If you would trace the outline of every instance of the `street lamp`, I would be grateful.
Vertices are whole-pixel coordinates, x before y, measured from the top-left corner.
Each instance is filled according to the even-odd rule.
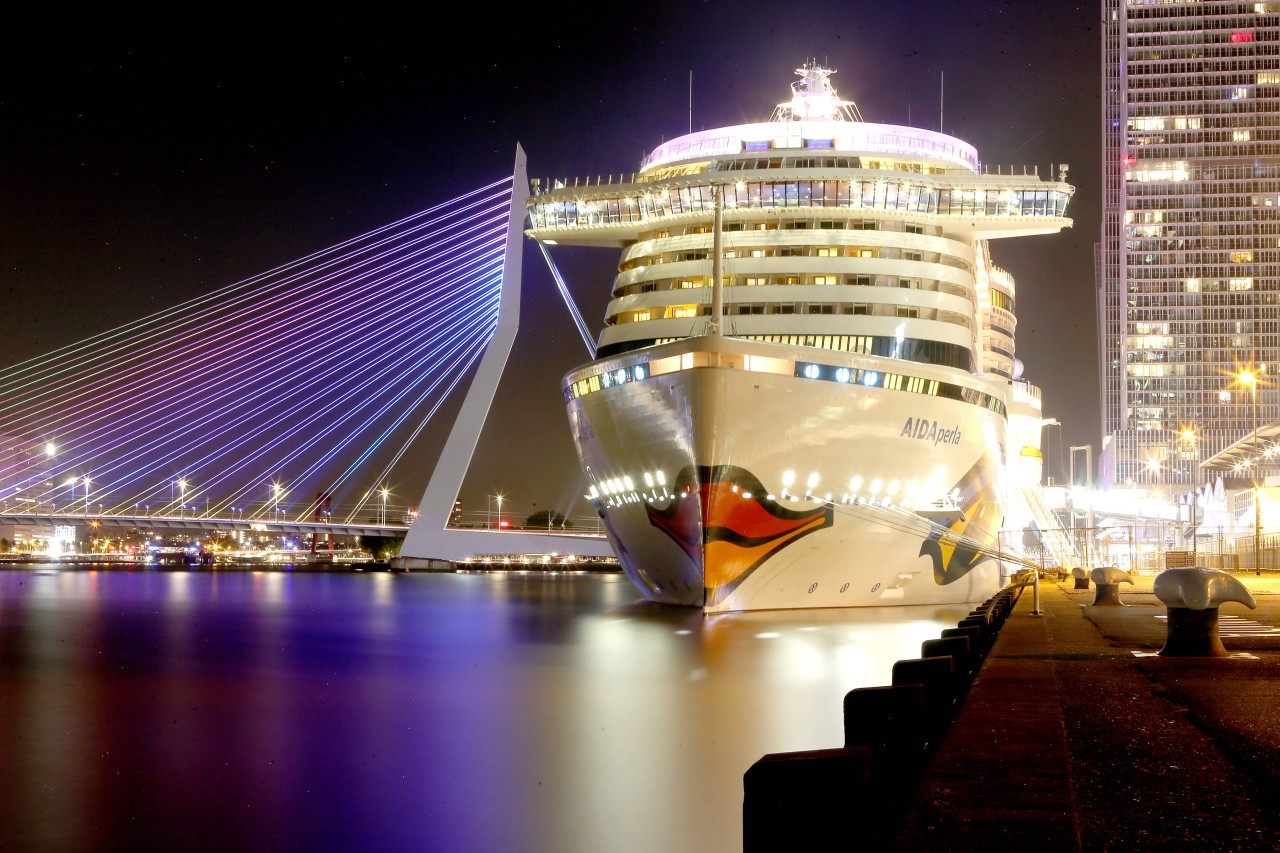
[[[1252,441],[1254,457],[1251,464],[1251,472],[1254,494],[1254,558],[1255,570],[1260,569],[1259,556],[1260,516],[1260,490],[1256,467],[1260,464],[1260,457],[1258,451],[1257,400],[1257,391],[1259,376],[1251,370],[1240,371],[1237,377],[1238,382],[1249,387],[1251,395],[1252,419]]]
[[[380,491],[381,498],[380,519],[380,524],[385,526],[386,522],[386,506],[389,493],[388,488],[384,486]]]
[[[1156,560],[1155,569],[1159,570],[1165,545],[1165,533],[1163,521],[1164,495],[1162,490],[1164,477],[1160,460],[1153,458],[1148,461],[1148,468],[1151,474],[1155,487],[1154,491],[1157,534]],[[1149,532],[1144,535],[1149,538]]]
[[[185,494],[187,483],[184,478],[176,482],[180,492],[180,498],[181,502],[180,511],[180,517],[185,517]]]
[[[87,518],[89,513],[90,487],[91,479],[89,475],[85,475],[83,479],[84,484],[85,502],[85,509],[84,513]]]
[[[1190,494],[1189,515],[1189,525],[1191,530],[1192,546],[1192,564],[1197,565],[1197,546],[1198,524],[1196,520],[1198,500],[1197,483],[1198,457],[1197,435],[1195,429],[1188,428],[1181,431],[1181,440],[1184,456],[1186,447],[1190,446],[1192,452],[1191,463],[1189,471]]]
[[[1085,462],[1086,494],[1088,502],[1086,512],[1086,518],[1085,559],[1086,565],[1092,565],[1090,554],[1095,550],[1093,539],[1093,480],[1092,445],[1070,446],[1070,469],[1069,476],[1072,488],[1076,486],[1076,457],[1077,451],[1085,451]]]

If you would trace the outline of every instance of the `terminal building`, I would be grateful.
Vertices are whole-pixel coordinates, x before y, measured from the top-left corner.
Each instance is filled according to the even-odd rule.
[[[1154,0],[1102,0],[1103,205],[1102,232],[1096,255],[1103,437],[1098,483],[1105,488],[1130,486],[1183,494],[1220,475],[1201,467],[1234,446],[1241,459],[1223,472],[1230,488],[1244,490],[1279,470],[1257,433],[1280,419],[1280,91],[1280,2],[1158,2]]]

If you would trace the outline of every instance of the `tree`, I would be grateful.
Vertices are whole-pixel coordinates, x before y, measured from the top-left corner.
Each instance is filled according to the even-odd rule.
[[[527,517],[524,525],[529,529],[563,529],[573,527],[562,513],[550,510],[541,510]]]
[[[377,560],[387,559],[398,555],[400,548],[404,541],[403,537],[377,536],[360,536],[360,547],[371,555]]]

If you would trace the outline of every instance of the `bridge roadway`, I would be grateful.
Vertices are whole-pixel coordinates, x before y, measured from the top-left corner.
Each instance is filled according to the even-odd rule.
[[[23,526],[46,525],[84,525],[95,523],[104,528],[132,528],[204,531],[267,531],[288,534],[324,533],[340,536],[370,536],[403,537],[410,526],[403,524],[357,523],[322,521],[275,520],[259,518],[244,518],[110,514],[102,515],[38,512],[11,512],[0,512],[0,525],[9,524]]]

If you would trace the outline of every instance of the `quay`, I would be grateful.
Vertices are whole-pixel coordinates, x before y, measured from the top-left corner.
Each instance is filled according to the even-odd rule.
[[[859,819],[841,822],[839,832],[883,822],[868,849],[911,851],[959,851],[1035,849],[1041,853],[1156,849],[1198,851],[1280,850],[1280,577],[1274,573],[1234,572],[1257,601],[1255,610],[1233,601],[1221,605],[1219,635],[1229,657],[1160,656],[1167,637],[1166,607],[1153,593],[1154,575],[1139,575],[1120,589],[1121,606],[1095,605],[1095,588],[1076,589],[1070,577],[1040,581],[1038,603],[1025,590],[1009,612],[942,738],[918,776],[897,799],[878,796],[858,773],[841,777],[847,813]],[[752,794],[749,784],[744,804],[745,850],[764,849],[752,841]],[[826,750],[839,758],[851,749]],[[868,811],[865,802],[876,802],[880,811]]]

